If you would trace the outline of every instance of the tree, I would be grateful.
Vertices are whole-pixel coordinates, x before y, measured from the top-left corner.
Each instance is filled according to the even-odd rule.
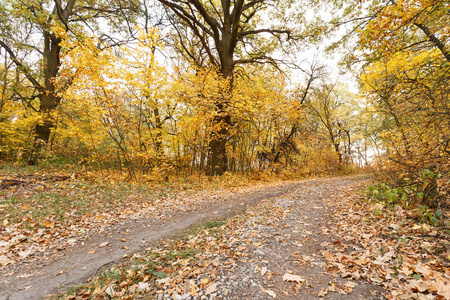
[[[203,2],[196,0],[181,1],[177,0],[157,0],[162,4],[185,26],[190,29],[200,42],[201,46],[207,57],[209,65],[217,69],[219,75],[224,81],[222,91],[215,104],[215,115],[212,121],[212,125],[215,129],[212,134],[209,145],[208,171],[209,175],[221,175],[227,170],[227,156],[226,147],[230,130],[233,125],[232,116],[229,105],[233,87],[233,79],[236,67],[243,64],[266,63],[278,65],[281,61],[270,56],[273,51],[288,43],[315,36],[304,33],[302,36],[292,28],[286,27],[286,19],[282,20],[281,24],[270,27],[262,26],[261,17],[280,16],[287,16],[287,8],[291,7],[294,1],[260,1],[228,0]],[[265,38],[268,34],[272,38]],[[272,23],[276,24],[274,18]]]
[[[335,23],[341,25],[349,22],[353,24],[351,31],[356,33],[358,43],[351,53],[349,62],[364,62],[360,78],[363,93],[370,101],[370,108],[380,120],[379,137],[382,142],[382,160],[389,174],[398,181],[404,178],[415,178],[425,168],[431,168],[442,171],[448,170],[449,142],[448,96],[449,92],[450,49],[449,44],[450,2],[443,0],[428,0],[378,1],[366,0],[355,6],[353,1],[344,1],[348,6],[343,17]]]
[[[76,34],[83,27],[96,31],[96,19],[105,18],[119,27],[119,22],[124,19],[129,12],[135,9],[136,4],[134,0],[117,2],[108,0],[97,1],[93,5],[91,1],[79,0],[66,0],[15,1],[4,0],[0,2],[0,11],[9,17],[2,26],[0,33],[0,48],[4,48],[9,58],[13,61],[17,69],[30,83],[29,91],[25,94],[20,91],[15,91],[16,95],[33,107],[35,111],[39,112],[41,118],[35,127],[34,155],[30,155],[29,163],[34,164],[40,149],[48,143],[52,128],[55,123],[53,114],[62,100],[60,93],[67,89],[73,80],[74,73],[63,80],[59,80],[61,64],[60,55],[64,50],[61,46],[62,37],[56,33],[58,28],[63,28],[67,33]],[[107,34],[102,38],[110,38]],[[62,83],[57,86],[56,81]]]
[[[445,61],[450,62],[450,51],[448,43],[449,32],[448,25],[450,21],[448,12],[450,8],[449,2],[445,0],[425,0],[421,1],[407,0],[400,1],[394,0],[381,1],[375,0],[361,0],[356,6],[354,1],[341,0],[336,2],[339,9],[335,9],[338,13],[333,22],[335,26],[347,26],[348,32],[337,44],[346,42],[352,37],[357,36],[357,40],[349,54],[347,63],[351,64],[363,60],[367,63],[376,61],[386,56],[402,51],[421,51],[425,49],[438,49]],[[332,49],[337,45],[335,44],[330,48]]]
[[[355,96],[347,91],[342,85],[334,84],[323,82],[319,87],[315,87],[308,102],[308,107],[317,118],[325,129],[326,135],[337,156],[340,165],[344,162],[349,165],[351,156],[352,140],[351,136],[352,126],[354,126],[354,119],[357,112],[357,108]]]

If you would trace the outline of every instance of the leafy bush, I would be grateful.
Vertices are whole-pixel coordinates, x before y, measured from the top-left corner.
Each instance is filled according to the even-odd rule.
[[[405,208],[414,210],[418,219],[421,223],[430,223],[437,226],[439,221],[443,218],[443,211],[439,208],[446,205],[445,200],[446,195],[439,186],[437,180],[442,177],[440,173],[436,173],[428,169],[424,169],[420,174],[416,180],[405,179],[400,186],[392,183],[387,183],[381,182],[371,185],[368,190],[368,197],[377,202],[381,202],[392,206],[399,205]]]

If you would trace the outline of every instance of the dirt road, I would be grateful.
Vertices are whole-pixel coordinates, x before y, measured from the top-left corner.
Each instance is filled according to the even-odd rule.
[[[352,177],[321,180],[300,181],[261,189],[250,193],[237,194],[187,213],[179,213],[164,221],[152,219],[130,219],[116,226],[108,228],[100,234],[93,235],[81,245],[76,245],[67,250],[63,250],[54,260],[40,263],[23,264],[15,267],[14,274],[7,268],[0,273],[1,281],[0,299],[40,299],[48,294],[55,294],[77,284],[85,282],[103,266],[120,262],[123,256],[132,254],[145,248],[163,238],[174,234],[192,225],[200,224],[208,219],[229,217],[256,206],[265,200],[272,199],[280,205],[289,206],[289,224],[296,224],[301,227],[293,231],[279,230],[268,226],[258,226],[261,236],[269,236],[288,237],[288,240],[305,240],[302,246],[303,255],[314,257],[320,249],[320,244],[328,241],[332,243],[333,239],[321,233],[320,228],[324,226],[332,209],[325,207],[324,201],[339,189],[360,182],[363,177]],[[225,269],[221,271],[222,292],[214,295],[219,298],[238,299],[268,299],[269,295],[259,288],[258,280],[250,270],[253,266],[244,264],[239,266],[230,274]],[[294,268],[289,262],[289,255],[294,252],[292,243],[285,244],[286,240],[274,239],[263,249],[248,254],[254,257],[254,261],[260,260],[269,261],[267,269],[284,268]],[[329,275],[322,275],[323,271],[319,259],[313,268],[305,268],[302,272],[311,277],[310,284],[318,288],[331,280]],[[351,299],[379,298],[380,292],[370,293],[368,289],[377,290],[362,283],[356,290]],[[256,228],[249,226],[241,230],[243,235]],[[299,299],[317,296],[317,290],[314,294],[304,294]],[[242,280],[232,280],[238,276],[243,276]]]

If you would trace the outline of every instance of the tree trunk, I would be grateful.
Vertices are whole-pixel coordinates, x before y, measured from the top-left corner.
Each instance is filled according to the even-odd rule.
[[[229,131],[232,124],[231,121],[231,116],[228,109],[232,95],[233,75],[234,70],[231,50],[229,53],[222,53],[222,62],[221,75],[223,78],[225,84],[219,92],[220,94],[216,103],[216,114],[212,122],[213,131],[209,145],[209,155],[208,160],[207,175],[213,176],[216,175],[221,176],[228,168],[228,161],[226,149],[226,145],[229,137]]]
[[[208,163],[207,174],[212,176],[215,175],[223,175],[223,173],[227,171],[228,165],[228,160],[226,150],[226,144],[228,139],[229,133],[229,128],[231,124],[231,119],[230,115],[222,111],[218,115],[214,117],[213,122],[213,128],[216,128],[215,132],[212,133],[211,139],[209,143],[209,150]],[[217,107],[221,108],[224,106],[219,106]]]
[[[335,151],[338,156],[339,165],[343,164],[342,163],[342,153],[340,151],[340,144],[338,142],[334,142],[333,144],[335,149]]]
[[[44,32],[44,58],[45,62],[44,77],[44,91],[39,95],[41,119],[35,128],[35,137],[32,151],[28,161],[29,166],[37,163],[42,150],[45,147],[49,140],[51,132],[51,128],[55,125],[51,114],[56,109],[62,99],[56,95],[55,86],[55,80],[61,64],[59,55],[61,50],[61,38],[56,37],[54,33]]]
[[[155,146],[155,150],[157,158],[159,164],[161,159],[163,158],[164,154],[162,140],[163,142],[162,130],[163,130],[162,126],[163,126],[159,112],[159,111],[158,107],[153,107],[153,111],[155,118],[155,127],[156,131]]]

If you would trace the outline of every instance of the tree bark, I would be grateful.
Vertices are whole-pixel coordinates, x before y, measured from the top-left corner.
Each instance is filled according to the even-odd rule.
[[[213,118],[212,125],[215,129],[212,134],[211,139],[209,143],[209,152],[207,166],[207,174],[212,176],[217,175],[219,176],[226,172],[228,168],[228,159],[227,155],[226,146],[228,140],[230,127],[231,127],[231,117],[229,113],[224,109],[227,104],[227,100],[225,103],[219,102],[216,105],[216,116]]]
[[[46,146],[50,138],[51,130],[54,126],[54,121],[52,115],[51,115],[60,103],[61,99],[56,93],[55,88],[55,80],[61,65],[60,59],[61,45],[60,47],[61,39],[62,38],[56,37],[54,33],[44,32],[44,50],[43,54],[44,58],[44,91],[39,95],[40,105],[39,111],[41,115],[41,119],[35,128],[35,135],[33,147],[31,154],[28,160],[28,164],[32,165],[36,164],[42,151]]]

